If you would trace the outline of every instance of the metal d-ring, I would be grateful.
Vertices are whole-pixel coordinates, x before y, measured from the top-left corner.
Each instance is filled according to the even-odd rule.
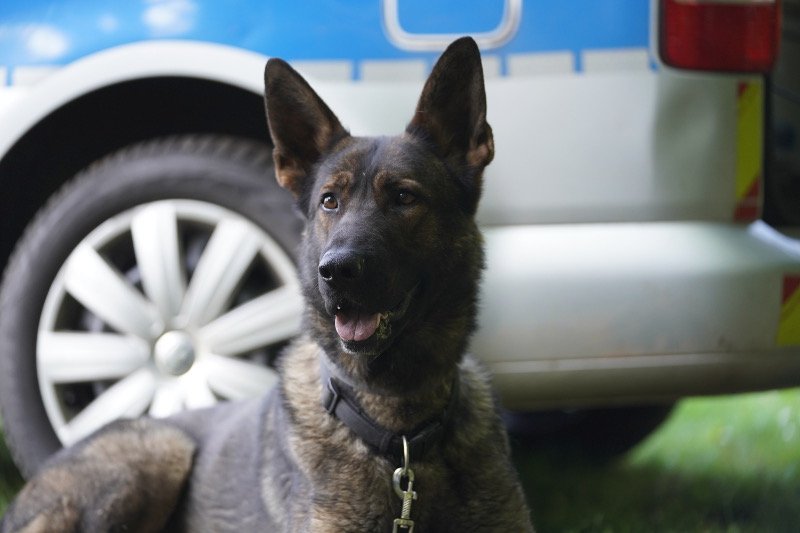
[[[404,476],[407,474],[410,461],[409,454],[409,448],[407,439],[404,434],[401,436],[403,447],[403,456],[402,471]]]
[[[412,499],[416,499],[416,492],[412,489],[415,477],[413,471],[410,467],[410,462],[408,442],[405,436],[402,436],[403,448],[403,464],[394,471],[393,476],[393,487],[395,492],[401,499],[405,499],[405,493],[407,492],[411,495]],[[403,490],[401,483],[404,478],[407,480],[408,486],[406,490]]]

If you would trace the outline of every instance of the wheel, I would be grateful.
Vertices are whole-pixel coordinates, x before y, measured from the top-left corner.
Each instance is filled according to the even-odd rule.
[[[270,366],[288,340],[299,331],[302,304],[293,258],[302,228],[291,198],[275,183],[269,147],[245,140],[219,137],[182,137],[139,145],[108,157],[75,178],[47,203],[27,230],[8,265],[0,292],[0,403],[8,445],[23,474],[29,477],[46,457],[63,445],[70,445],[113,419],[147,414],[162,418],[185,408],[206,407],[218,401],[262,394],[277,378]]]
[[[608,460],[627,452],[651,433],[668,417],[672,410],[673,405],[647,405],[641,406],[563,411],[549,411],[525,413],[509,412],[503,415],[512,440],[530,446],[547,449],[559,453],[578,453],[583,457],[600,461]]]

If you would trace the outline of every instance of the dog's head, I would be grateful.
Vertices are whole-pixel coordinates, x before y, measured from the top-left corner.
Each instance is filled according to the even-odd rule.
[[[300,259],[300,275],[308,305],[307,324],[333,364],[351,381],[384,390],[410,389],[452,372],[474,327],[477,287],[483,262],[481,240],[474,218],[481,191],[483,168],[493,159],[493,136],[486,119],[485,91],[479,52],[474,40],[464,37],[451,44],[435,65],[424,87],[413,118],[402,135],[394,137],[352,137],[343,127],[335,115],[297,72],[279,58],[268,61],[265,74],[267,118],[274,147],[275,173],[280,184],[294,195],[307,222]]]

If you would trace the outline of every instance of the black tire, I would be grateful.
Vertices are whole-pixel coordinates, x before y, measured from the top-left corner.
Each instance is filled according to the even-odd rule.
[[[302,224],[294,210],[291,197],[276,184],[269,146],[237,138],[194,136],[164,139],[135,146],[110,156],[93,165],[70,182],[48,202],[29,226],[9,262],[0,291],[0,402],[7,441],[14,459],[26,477],[30,477],[44,460],[61,446],[44,408],[37,378],[36,355],[37,331],[45,299],[55,277],[71,252],[91,231],[110,218],[135,206],[166,199],[186,199],[214,204],[241,215],[261,228],[293,259]]]
[[[577,454],[587,459],[601,462],[613,459],[625,453],[642,441],[663,423],[672,411],[673,405],[648,405],[641,406],[589,409],[570,411],[551,411],[524,413],[510,412],[503,414],[511,438],[514,443],[559,454]]]

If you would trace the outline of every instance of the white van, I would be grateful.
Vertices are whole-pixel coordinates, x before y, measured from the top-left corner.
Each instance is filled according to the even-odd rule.
[[[118,417],[165,416],[183,409],[261,393],[276,380],[270,365],[300,327],[301,302],[294,273],[294,250],[300,227],[285,196],[262,184],[271,179],[269,141],[263,113],[262,72],[267,56],[284,57],[300,70],[355,135],[401,132],[437,54],[458,35],[472,34],[482,48],[496,158],[487,172],[480,216],[488,252],[479,329],[471,348],[491,369],[500,397],[516,423],[538,410],[563,410],[568,424],[619,423],[624,431],[600,430],[590,442],[634,442],[663,417],[672,401],[687,396],[800,385],[800,241],[761,220],[771,176],[765,170],[765,88],[778,48],[780,4],[775,0],[483,0],[479,1],[363,0],[331,3],[242,0],[222,3],[205,0],[19,1],[0,3],[0,263],[6,266],[0,301],[0,404],[7,441],[23,473],[30,474],[49,454]],[[212,176],[213,186],[197,186],[199,176]]]

